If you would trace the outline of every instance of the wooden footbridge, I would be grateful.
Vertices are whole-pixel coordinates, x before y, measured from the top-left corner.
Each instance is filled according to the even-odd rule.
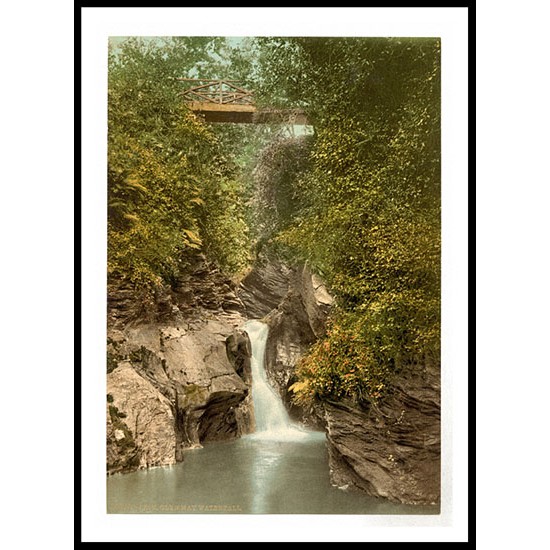
[[[241,81],[233,80],[214,80],[179,78],[178,80],[194,84],[191,88],[182,91],[182,96],[191,110],[203,117],[206,122],[217,123],[260,123],[291,124],[304,125],[309,123],[302,109],[258,109],[254,101],[253,92],[236,85]]]

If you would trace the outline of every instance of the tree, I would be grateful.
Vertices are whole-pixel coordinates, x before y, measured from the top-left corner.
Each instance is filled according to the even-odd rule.
[[[247,230],[237,164],[232,159],[230,143],[236,136],[211,129],[185,107],[180,95],[182,87],[179,77],[192,76],[198,67],[208,78],[225,70],[216,53],[225,43],[223,38],[185,37],[149,40],[131,38],[109,52],[108,128],[108,270],[110,279],[126,281],[135,287],[151,291],[156,287],[171,282],[187,268],[186,258],[195,251],[203,251],[223,269],[233,272],[244,267],[248,259]]]
[[[440,117],[439,40],[431,39],[275,38],[260,40],[265,71],[262,92],[305,107],[315,126],[315,139],[311,154],[311,169],[294,183],[297,197],[302,197],[292,224],[276,236],[279,243],[285,244],[294,255],[309,261],[326,279],[337,296],[339,304],[326,340],[317,344],[302,364],[297,389],[298,397],[351,397],[359,401],[379,398],[389,386],[392,375],[414,362],[439,361],[440,285]]]

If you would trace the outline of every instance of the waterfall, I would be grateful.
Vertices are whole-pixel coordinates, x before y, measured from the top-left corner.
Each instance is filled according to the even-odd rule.
[[[244,329],[248,334],[251,342],[252,354],[251,362],[252,378],[252,392],[256,424],[256,432],[254,436],[258,438],[282,440],[302,438],[307,436],[308,432],[295,425],[291,421],[279,395],[271,386],[267,378],[265,370],[265,350],[268,332],[268,325],[254,319],[245,324]]]

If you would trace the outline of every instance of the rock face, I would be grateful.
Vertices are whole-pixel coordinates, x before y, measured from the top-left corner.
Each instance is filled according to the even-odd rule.
[[[239,286],[238,292],[238,296],[243,305],[244,311],[248,319],[260,319],[271,312],[273,309],[277,308],[290,289],[291,283],[295,274],[295,270],[276,260],[270,260],[266,258],[261,261],[243,280]]]
[[[277,309],[271,311],[264,320],[270,326],[266,344],[266,372],[270,381],[278,390],[290,413],[294,418],[311,422],[315,417],[307,417],[304,411],[292,403],[289,388],[295,380],[294,375],[296,366],[299,360],[316,340],[324,334],[326,320],[333,300],[318,277],[313,274],[305,265],[291,274],[289,282],[289,290]]]
[[[332,483],[338,486],[356,488],[366,491],[369,495],[385,497],[393,501],[411,504],[437,504],[440,500],[440,381],[439,370],[434,366],[417,367],[406,376],[402,376],[395,381],[393,394],[379,407],[372,406],[367,410],[362,410],[353,405],[344,403],[323,403],[329,451],[329,460]]]
[[[117,408],[116,418],[121,418],[120,426],[108,415],[112,427],[108,441],[108,472],[130,470],[155,464],[168,464],[182,459],[184,449],[209,441],[231,439],[253,430],[253,411],[250,393],[250,343],[247,335],[235,329],[245,321],[220,313],[216,318],[170,324],[152,323],[110,331],[108,389],[114,400],[110,405]],[[147,423],[134,430],[133,426],[134,418],[144,407],[144,391],[136,391],[144,387],[162,406],[164,420],[161,429],[154,423]],[[128,443],[123,459],[117,456],[124,421],[135,443],[134,448]],[[148,443],[144,447],[140,441]]]
[[[221,273],[219,269],[208,262],[204,254],[195,254],[185,258],[185,262],[189,265],[187,273],[174,280],[170,287],[166,286],[159,287],[151,297],[138,292],[121,282],[111,282],[108,286],[108,326],[112,329],[123,329],[128,326],[162,322],[169,324],[202,318],[205,312],[235,320],[244,313],[245,309],[237,294],[236,285]]]
[[[237,287],[201,254],[191,254],[181,260],[187,265],[186,272],[170,285],[158,288],[153,295],[142,295],[121,283],[111,281],[108,287],[108,342],[107,353],[108,390],[111,401],[108,405],[107,468],[109,472],[124,471],[182,460],[184,448],[200,445],[204,442],[234,438],[254,430],[253,407],[251,395],[250,346],[247,335],[236,330],[246,322],[243,304],[237,294]],[[163,418],[162,429],[154,422],[145,422],[145,416],[152,398],[144,401],[144,388],[159,401],[153,415],[159,420]],[[135,416],[140,421],[134,426]]]
[[[175,462],[175,430],[173,413],[168,399],[132,368],[129,362],[122,362],[119,367],[108,375],[107,392],[107,460],[109,472],[114,472],[146,467],[171,464]]]

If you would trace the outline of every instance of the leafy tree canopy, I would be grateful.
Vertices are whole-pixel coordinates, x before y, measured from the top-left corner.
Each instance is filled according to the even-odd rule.
[[[243,130],[237,127],[208,127],[186,108],[180,94],[184,86],[177,79],[183,77],[195,77],[198,70],[201,78],[220,78],[226,76],[227,64],[221,54],[229,48],[224,38],[212,37],[178,37],[153,40],[131,38],[109,51],[108,127],[108,171],[109,243],[108,268],[110,277],[127,281],[135,286],[149,290],[171,280],[186,269],[186,256],[195,251],[203,252],[228,273],[234,273],[245,267],[249,261],[248,230],[244,209],[246,194],[240,174],[244,164],[237,150],[237,143],[244,147],[254,140],[254,136],[245,136]],[[245,66],[246,57],[243,53],[237,67]]]
[[[272,240],[296,257],[307,261],[324,276],[339,300],[326,340],[317,343],[299,367],[299,382],[294,386],[298,399],[347,397],[360,402],[380,398],[389,387],[392,375],[411,363],[439,362],[440,334],[440,45],[438,39],[276,38],[260,38],[263,79],[261,93],[278,99],[281,104],[302,104],[315,124],[315,137],[309,157],[310,167],[292,183],[293,217]]]

